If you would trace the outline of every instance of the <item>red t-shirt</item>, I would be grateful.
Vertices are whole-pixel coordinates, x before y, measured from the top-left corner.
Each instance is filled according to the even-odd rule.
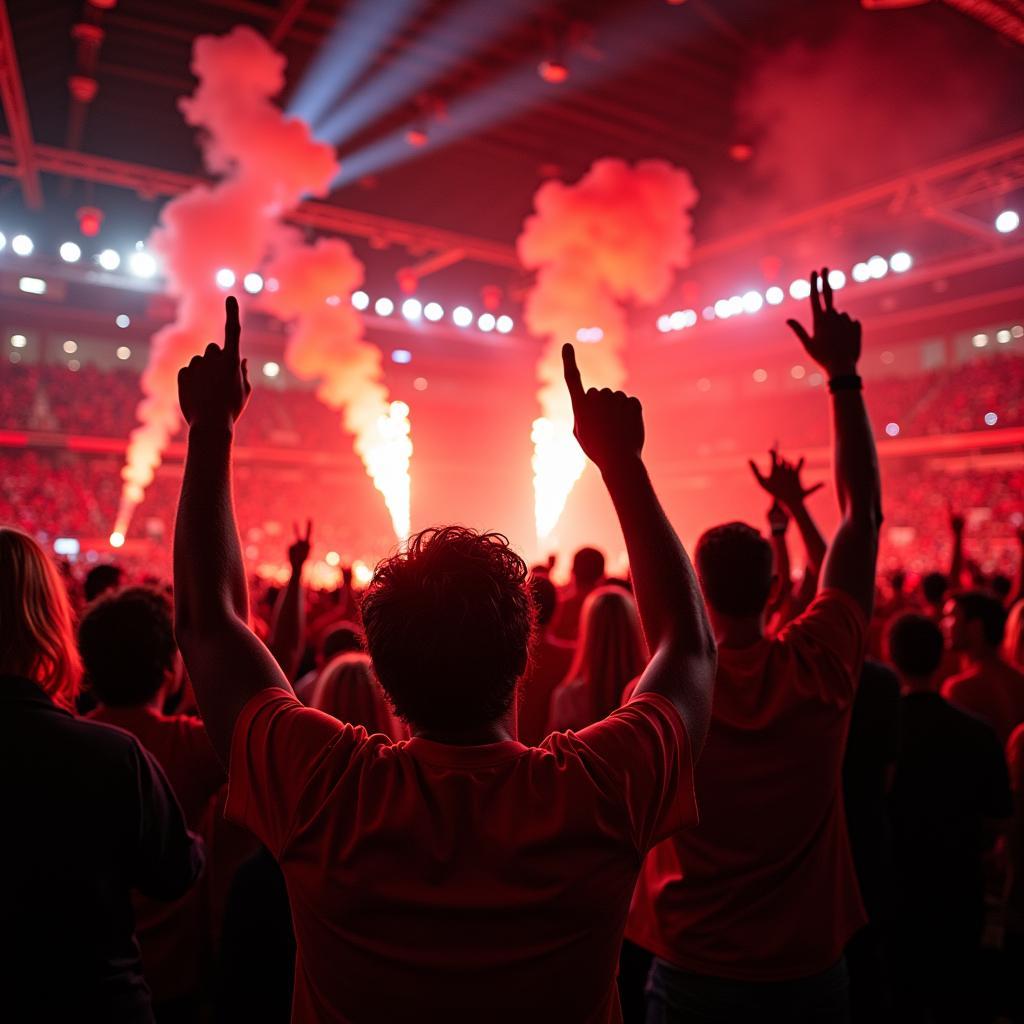
[[[235,725],[229,772],[228,817],[249,827],[280,861],[289,890],[298,947],[292,1021],[459,1020],[520,1021],[541,1011],[548,1021],[619,1021],[616,966],[626,915],[643,856],[654,843],[696,819],[690,749],[682,721],[669,700],[644,694],[600,723],[577,733],[553,734],[538,748],[511,741],[463,748],[418,738],[396,743],[307,708],[281,689],[267,689],[250,699]]]
[[[647,858],[635,896],[626,933],[631,940],[685,971],[740,980],[771,981],[799,978],[825,971],[839,959],[850,936],[866,922],[848,843],[842,799],[841,772],[847,729],[861,663],[866,623],[861,609],[845,594],[831,589],[819,595],[806,612],[774,637],[743,649],[720,648],[711,726],[694,777],[702,810],[700,826],[683,830],[654,849]]]

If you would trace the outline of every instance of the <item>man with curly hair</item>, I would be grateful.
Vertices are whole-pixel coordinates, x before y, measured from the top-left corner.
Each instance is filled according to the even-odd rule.
[[[620,1019],[615,976],[624,923],[642,858],[654,843],[697,818],[691,775],[709,720],[716,649],[692,566],[656,498],[641,457],[644,431],[640,402],[619,392],[584,390],[571,345],[563,353],[578,442],[601,471],[622,524],[651,660],[629,704],[581,732],[552,734],[537,748],[517,741],[514,693],[528,663],[534,617],[525,564],[502,535],[449,526],[423,532],[379,566],[362,604],[368,647],[381,683],[413,736],[398,744],[300,705],[273,659],[248,627],[248,594],[229,488],[233,429],[251,391],[239,352],[238,303],[228,298],[224,349],[212,344],[179,373],[179,396],[190,434],[174,547],[177,636],[212,740],[229,768],[228,816],[253,830],[278,860],[287,880],[297,944],[293,1021],[489,1020],[614,1021]]]

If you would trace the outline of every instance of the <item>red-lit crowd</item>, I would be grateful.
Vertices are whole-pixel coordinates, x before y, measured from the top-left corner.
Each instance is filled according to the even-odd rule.
[[[231,492],[231,446],[250,393],[235,304],[229,299],[224,347],[194,360],[178,380],[189,445],[175,525],[173,583],[110,563],[80,579],[50,558],[9,507],[0,534],[0,689],[8,933],[15,950],[4,958],[3,1017],[15,1021],[515,1021],[780,1022],[1024,1020],[1024,538],[993,572],[985,529],[952,509],[932,524],[932,572],[877,571],[880,529],[895,496],[883,491],[859,368],[861,326],[837,309],[825,274],[812,276],[810,323],[790,325],[826,380],[840,523],[830,540],[821,535],[805,500],[821,485],[776,451],[751,468],[765,495],[764,508],[705,532],[689,558],[664,514],[644,465],[641,403],[618,392],[587,390],[567,345],[564,371],[580,444],[603,476],[627,545],[629,577],[610,578],[596,548],[576,552],[567,585],[554,585],[555,563],[527,567],[502,536],[451,526],[419,533],[359,590],[347,569],[335,590],[312,590],[302,579],[314,542],[310,525],[295,530],[285,585],[252,587],[246,579]]]

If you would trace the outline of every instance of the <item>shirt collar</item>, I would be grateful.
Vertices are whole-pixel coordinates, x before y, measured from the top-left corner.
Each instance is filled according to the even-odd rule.
[[[508,740],[482,745],[460,745],[443,743],[418,737],[414,737],[406,742],[406,747],[417,759],[430,764],[458,769],[467,769],[480,768],[498,764],[516,758],[526,752],[530,748],[515,740]]]

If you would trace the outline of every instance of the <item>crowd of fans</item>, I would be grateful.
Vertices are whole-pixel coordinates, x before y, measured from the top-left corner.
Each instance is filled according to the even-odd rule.
[[[867,400],[877,437],[886,437],[886,427],[896,423],[900,437],[981,431],[993,426],[1008,427],[1024,425],[1024,356],[1008,351],[923,373],[890,375],[874,379]],[[61,365],[17,365],[5,367],[5,384],[0,400],[0,429],[52,431],[122,439],[137,425],[135,410],[141,396],[139,376],[129,369],[103,370],[86,363],[74,374]],[[692,417],[695,453],[745,449],[762,424],[771,421],[779,439],[797,438],[804,447],[827,444],[828,431],[820,416],[820,379],[814,388],[809,373],[781,391],[768,382],[762,394],[748,390],[742,397],[742,415],[737,415],[737,396],[713,387],[708,392],[680,391],[690,402],[699,401],[699,414]],[[339,428],[339,415],[323,405],[309,388],[272,386],[259,389],[239,430],[239,444],[332,450]],[[988,424],[985,415],[994,413],[998,419]]]
[[[97,566],[78,584],[31,538],[108,525],[117,495],[104,466],[70,456],[5,454],[0,536],[0,738],[9,765],[1,789],[11,828],[3,856],[14,886],[5,907],[18,948],[6,964],[5,1003],[14,1020],[190,1021],[439,1020],[679,1021],[906,1022],[1024,1021],[1024,533],[1018,520],[1022,473],[962,474],[940,488],[923,467],[882,483],[859,375],[860,325],[834,309],[832,291],[811,279],[812,328],[793,328],[829,382],[839,527],[827,542],[810,514],[801,466],[777,454],[752,467],[764,504],[700,537],[692,565],[661,508],[642,462],[642,408],[623,394],[584,389],[569,345],[564,369],[580,444],[601,472],[622,525],[631,574],[612,579],[600,550],[578,550],[567,586],[552,583],[553,561],[528,568],[501,536],[453,526],[418,534],[361,589],[347,567],[337,588],[315,589],[303,575],[315,546],[314,524],[271,538],[290,568],[283,584],[248,587],[242,559],[249,502],[289,523],[295,517],[264,489],[227,498],[234,422],[245,423],[249,388],[239,361],[237,306],[229,299],[225,347],[192,364],[179,383],[189,433],[184,480],[161,478],[150,490],[166,522],[180,489],[172,585],[157,567]],[[900,545],[878,541],[904,507],[916,509],[914,563],[885,561]]]

